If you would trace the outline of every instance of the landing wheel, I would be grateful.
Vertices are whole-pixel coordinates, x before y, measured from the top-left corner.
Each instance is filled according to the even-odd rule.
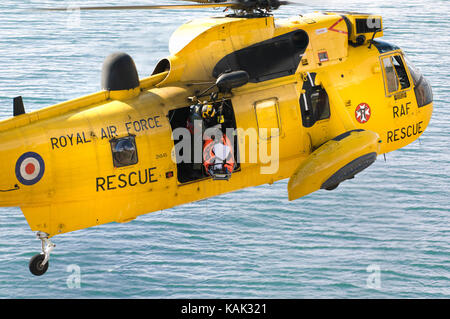
[[[45,257],[45,255],[41,253],[36,255],[31,258],[29,264],[29,268],[31,273],[36,276],[40,276],[46,273],[47,269],[48,269],[49,263],[48,261],[43,264]]]
[[[55,246],[49,239],[49,235],[43,232],[37,232],[37,238],[41,240],[42,246],[42,253],[36,255],[32,257],[29,263],[29,267],[30,271],[33,275],[40,276],[46,273],[49,266],[49,262],[50,254]]]

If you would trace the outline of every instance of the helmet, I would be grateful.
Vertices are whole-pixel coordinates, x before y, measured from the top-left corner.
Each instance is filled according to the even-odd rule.
[[[212,118],[215,114],[215,110],[213,106],[214,105],[208,104],[204,104],[202,108],[202,116],[204,119],[208,118]]]

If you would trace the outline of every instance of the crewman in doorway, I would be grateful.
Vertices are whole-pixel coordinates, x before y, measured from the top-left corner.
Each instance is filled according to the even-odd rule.
[[[223,134],[221,139],[213,138],[206,140],[203,151],[203,164],[206,172],[210,176],[215,180],[229,180],[234,170],[235,165],[235,161],[234,157],[233,150],[231,143],[227,136]]]

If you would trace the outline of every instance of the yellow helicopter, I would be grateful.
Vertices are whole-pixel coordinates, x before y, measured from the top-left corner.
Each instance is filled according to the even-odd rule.
[[[169,45],[170,55],[160,60],[151,76],[140,79],[132,58],[124,53],[114,53],[105,59],[102,74],[103,91],[26,114],[21,96],[14,99],[12,118],[0,122],[0,206],[19,206],[30,227],[42,242],[42,252],[30,259],[29,268],[34,275],[43,275],[48,269],[53,236],[111,222],[130,222],[138,216],[249,187],[270,183],[289,178],[288,189],[289,199],[294,200],[321,189],[331,190],[371,165],[379,155],[404,147],[418,138],[426,129],[432,114],[432,91],[429,83],[407,58],[398,46],[378,40],[384,33],[382,17],[350,12],[318,12],[277,20],[271,13],[288,2],[276,0],[194,0],[195,4],[152,6],[83,7],[79,10],[99,10],[223,8],[229,12],[224,16],[193,20],[179,27],[172,36]],[[63,11],[67,8],[49,8],[44,10]]]

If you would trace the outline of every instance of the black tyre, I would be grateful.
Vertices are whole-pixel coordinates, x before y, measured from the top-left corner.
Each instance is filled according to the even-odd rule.
[[[30,260],[29,264],[29,268],[31,273],[36,276],[40,276],[46,273],[46,272],[48,268],[49,264],[48,260],[45,265],[42,265],[42,263],[45,258],[44,254],[38,254],[34,256]]]

